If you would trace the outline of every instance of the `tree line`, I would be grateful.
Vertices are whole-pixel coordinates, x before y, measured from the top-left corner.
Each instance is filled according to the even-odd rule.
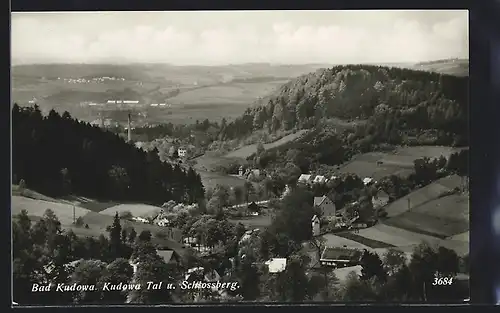
[[[22,179],[28,187],[51,196],[62,196],[70,194],[76,194],[93,198],[127,201],[139,201],[155,204],[161,204],[169,200],[192,203],[204,197],[204,190],[200,176],[191,168],[185,170],[178,165],[173,165],[160,161],[157,150],[145,152],[126,142],[117,135],[73,118],[66,112],[61,115],[52,109],[47,116],[43,116],[38,106],[22,108],[15,104],[12,111],[12,137],[13,183],[19,183]]]

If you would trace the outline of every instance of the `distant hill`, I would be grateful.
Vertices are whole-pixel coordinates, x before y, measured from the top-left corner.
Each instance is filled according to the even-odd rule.
[[[444,60],[439,60],[430,62],[426,62],[418,63],[413,66],[414,69],[427,71],[434,72],[451,75],[460,76],[469,76],[469,60],[463,59],[448,59]]]

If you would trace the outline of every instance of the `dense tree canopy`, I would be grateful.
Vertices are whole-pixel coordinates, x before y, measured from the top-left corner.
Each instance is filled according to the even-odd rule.
[[[415,142],[441,144],[466,144],[468,140],[467,122],[468,118],[467,108],[468,78],[406,69],[363,65],[342,65],[304,75],[282,86],[278,92],[269,98],[267,104],[249,109],[239,118],[227,124],[221,137],[228,139],[249,135],[253,130],[265,128],[271,131],[310,128],[318,124],[322,119],[337,118],[348,120],[356,119],[368,121],[352,139],[361,145],[366,141],[406,142],[410,144]]]
[[[179,202],[194,202],[198,199],[203,198],[204,192],[200,177],[193,169],[185,171],[179,166],[161,162],[155,152],[147,153],[127,143],[119,136],[74,119],[67,113],[60,115],[53,110],[47,116],[43,116],[37,106],[25,108],[14,105],[12,118],[13,122],[13,179],[15,184],[23,179],[28,187],[53,196],[60,196],[70,192],[85,196],[107,199],[141,201],[148,203],[161,204],[172,199]]]

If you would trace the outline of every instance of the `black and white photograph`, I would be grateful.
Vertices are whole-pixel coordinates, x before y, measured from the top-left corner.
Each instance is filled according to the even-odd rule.
[[[467,10],[341,10],[333,11],[284,11],[24,12],[11,14],[12,256],[12,306],[123,305],[163,305],[233,303],[275,304],[298,303],[469,303],[469,18]]]

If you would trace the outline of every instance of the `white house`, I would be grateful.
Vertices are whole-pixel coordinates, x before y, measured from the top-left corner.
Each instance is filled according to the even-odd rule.
[[[264,263],[268,266],[269,273],[277,273],[282,272],[286,269],[287,259],[285,258],[273,258],[269,260]]]
[[[298,179],[298,182],[308,184],[306,183],[310,183],[312,179],[312,175],[308,174],[301,174]]]
[[[146,219],[141,217],[134,217],[131,219],[137,222],[146,223],[150,222]]]
[[[372,179],[374,178],[369,177],[365,177],[363,180],[364,185],[368,185],[374,183],[376,182]]]
[[[319,175],[315,177],[313,181],[313,183],[319,183],[317,184],[324,183],[326,182],[326,180],[325,176],[324,176]]]
[[[182,147],[180,147],[179,149],[178,147],[177,153],[178,151],[178,156],[181,157],[185,157],[187,154],[187,149]]]
[[[316,215],[314,215],[312,219],[312,232],[313,236],[316,236],[320,235],[320,221],[318,216]]]
[[[162,217],[160,218],[155,219],[154,223],[159,226],[164,227],[168,226],[169,222],[168,218]]]

